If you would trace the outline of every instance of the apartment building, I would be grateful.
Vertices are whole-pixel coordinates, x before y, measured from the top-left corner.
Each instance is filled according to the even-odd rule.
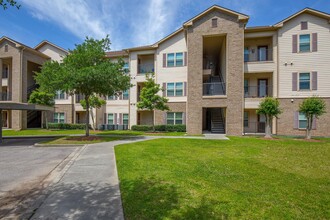
[[[120,57],[125,60],[132,85],[129,91],[120,91],[114,96],[106,97],[107,102],[102,108],[94,111],[93,116],[96,120],[96,126],[109,129],[124,129],[133,125],[158,124],[186,124],[188,134],[200,134],[205,132],[222,133],[230,135],[265,133],[265,118],[255,113],[262,98],[268,96],[279,98],[283,112],[272,124],[272,133],[283,135],[303,135],[306,122],[305,117],[297,111],[304,98],[316,95],[325,100],[329,110],[330,106],[330,14],[307,8],[273,25],[258,27],[246,27],[250,16],[215,5],[211,7],[184,23],[181,28],[152,45],[126,49],[119,51],[108,52],[107,56],[115,62]],[[155,81],[165,89],[161,94],[169,99],[170,112],[138,110],[137,105],[140,92],[144,85],[145,75],[149,72],[155,72]],[[53,122],[84,123],[86,114],[79,103],[80,96],[71,97],[59,92],[57,96]],[[315,135],[330,136],[330,113],[327,113],[313,125]],[[47,42],[32,49],[45,60],[61,57],[40,48],[51,47]],[[15,125],[16,115],[25,113],[9,113],[11,120],[8,126],[14,128],[24,128]],[[9,60],[4,59],[2,42],[0,56],[7,65]],[[2,78],[2,91],[10,91],[5,85]],[[16,82],[19,78],[12,78],[9,82]],[[25,119],[23,114],[19,120]],[[17,101],[26,101],[22,98]]]

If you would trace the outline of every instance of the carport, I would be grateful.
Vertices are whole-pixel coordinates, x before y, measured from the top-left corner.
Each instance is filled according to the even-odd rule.
[[[25,103],[17,103],[9,101],[7,102],[1,102],[0,105],[0,143],[2,143],[2,111],[5,110],[24,110],[41,111],[53,111],[54,109],[54,107],[52,107],[41,105]]]

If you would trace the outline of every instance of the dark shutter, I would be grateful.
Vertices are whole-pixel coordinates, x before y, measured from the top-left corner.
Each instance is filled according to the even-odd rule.
[[[166,125],[167,123],[167,112],[164,112],[163,115],[163,124]]]
[[[114,121],[113,119],[115,126],[117,123],[117,113],[114,113],[113,115],[114,119]]]
[[[317,122],[317,118],[315,116],[313,117],[312,128],[314,130],[316,130]]]
[[[184,66],[187,66],[187,52],[184,52]]]
[[[184,96],[187,96],[187,82],[184,82]]]
[[[294,112],[294,129],[298,129],[299,127],[299,112]]]
[[[163,67],[166,67],[167,66],[167,62],[166,58],[167,54],[165,53],[163,53]]]
[[[308,25],[307,21],[303,21],[302,23],[301,21],[301,30],[307,30],[308,29]]]
[[[318,41],[317,33],[313,33],[312,36],[312,52],[317,52],[318,48],[317,49],[318,46],[317,40]]]
[[[183,124],[186,124],[186,113],[184,111],[182,114],[183,122]]]
[[[292,53],[297,53],[297,35],[292,35]]]
[[[119,124],[122,125],[123,124],[122,121],[122,113],[119,113]]]
[[[166,97],[166,83],[163,83],[163,97]]]
[[[318,87],[317,83],[318,85],[317,80],[317,72],[312,72],[312,90],[317,90],[317,85]]]
[[[104,113],[104,124],[107,124],[107,113]]]
[[[298,73],[297,72],[293,72],[292,75],[292,91],[297,91],[297,81]]]

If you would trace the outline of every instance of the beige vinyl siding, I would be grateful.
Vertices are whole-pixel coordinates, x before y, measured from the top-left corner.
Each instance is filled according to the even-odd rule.
[[[303,14],[284,24],[284,26],[279,31],[279,65],[279,97],[284,98],[305,97],[313,95],[317,95],[323,97],[329,97],[330,79],[330,34],[329,30],[330,26],[329,21],[312,15],[307,14]],[[298,87],[298,91],[292,91],[292,72],[311,72],[316,70],[318,77],[317,81],[318,89],[314,91],[299,91],[299,85]],[[318,52],[311,52],[299,53],[299,35],[304,34],[311,34],[313,33],[317,33],[318,41]],[[292,35],[296,35],[298,35],[298,53],[292,53]],[[301,30],[301,21],[308,21],[308,30]],[[311,39],[311,48],[312,46],[312,37]],[[298,82],[299,84],[299,77]]]

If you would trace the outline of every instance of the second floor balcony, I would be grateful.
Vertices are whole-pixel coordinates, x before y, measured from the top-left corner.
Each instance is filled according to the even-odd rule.
[[[271,97],[273,95],[272,92],[272,86],[268,86],[260,85],[258,86],[244,86],[244,97],[247,98],[261,98],[269,96]]]
[[[1,92],[0,94],[0,98],[1,100],[0,101],[11,101],[12,100],[12,96],[11,93],[7,92]]]
[[[152,64],[139,64],[138,67],[138,73],[140,74],[153,73],[154,71],[154,65]]]
[[[203,96],[211,96],[226,95],[226,83],[222,82],[211,82],[209,83],[203,83]]]
[[[253,49],[245,48],[244,53],[244,62],[258,62],[273,61],[273,50],[268,48],[269,47],[260,47]]]

